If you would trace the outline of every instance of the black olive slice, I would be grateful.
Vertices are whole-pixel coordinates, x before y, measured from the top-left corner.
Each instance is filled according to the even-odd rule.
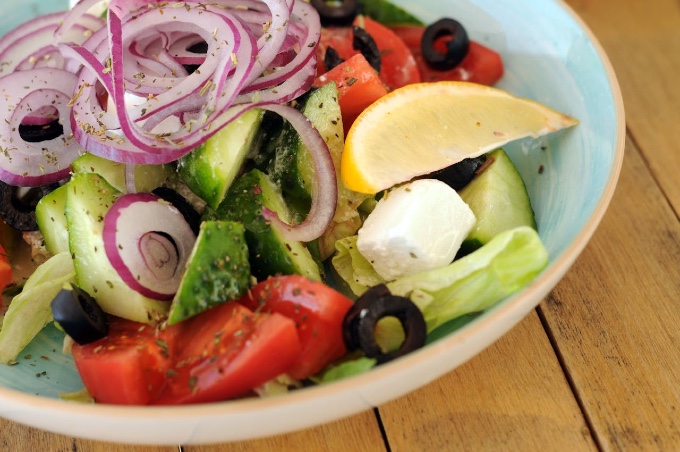
[[[168,187],[161,186],[152,191],[153,194],[170,203],[177,208],[189,225],[195,235],[199,234],[201,222],[202,221],[201,216],[187,200],[176,191]]]
[[[95,341],[104,337],[108,334],[108,321],[105,313],[91,295],[76,286],[71,286],[70,289],[62,289],[52,301],[51,306],[53,318],[72,339],[79,344],[86,344]]]
[[[427,27],[422,37],[421,46],[422,55],[429,66],[436,70],[446,70],[451,69],[460,64],[467,54],[469,49],[469,38],[466,30],[458,21],[448,18],[443,18]],[[444,55],[433,46],[437,40],[446,36],[452,37],[446,44],[447,51]]]
[[[350,351],[361,349],[367,357],[376,359],[377,363],[381,364],[402,356],[423,346],[426,340],[426,324],[422,314],[417,306],[409,298],[392,295],[386,285],[382,284],[371,288],[358,298],[353,306],[345,316],[343,324],[343,335],[346,347]],[[405,339],[398,350],[384,352],[375,339],[375,329],[378,321],[386,317],[394,317],[398,319],[404,331]]]
[[[324,64],[327,72],[344,62],[345,60],[340,57],[338,53],[333,47],[329,46],[326,50],[324,57]]]
[[[352,23],[357,14],[357,0],[311,0],[311,4],[318,11],[320,18],[321,26],[339,26],[348,25]]]
[[[483,156],[467,158],[455,164],[438,171],[431,173],[426,177],[439,180],[450,186],[455,190],[459,190],[463,188],[475,177],[476,173],[484,164],[486,160],[486,155],[481,155]]]
[[[0,181],[0,216],[7,224],[15,229],[22,231],[35,231],[39,229],[36,220],[35,208],[38,202],[41,198],[57,188],[60,184],[51,184],[35,187],[23,187],[13,186]]]
[[[381,54],[373,37],[364,29],[360,27],[354,26],[353,28],[353,48],[361,52],[371,66],[378,72],[380,72],[382,59]]]

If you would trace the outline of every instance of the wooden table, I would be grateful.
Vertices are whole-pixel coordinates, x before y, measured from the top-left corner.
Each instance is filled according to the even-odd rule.
[[[436,451],[443,450],[680,450],[680,134],[680,4],[675,0],[567,0],[598,37],[609,56],[621,83],[627,116],[627,140],[623,170],[613,202],[589,245],[563,280],[531,315],[495,344],[463,366],[418,391],[366,413],[306,431],[262,440],[210,446],[184,447],[185,452],[268,450]],[[178,447],[151,447],[110,444],[63,437],[0,419],[0,451],[177,451]]]

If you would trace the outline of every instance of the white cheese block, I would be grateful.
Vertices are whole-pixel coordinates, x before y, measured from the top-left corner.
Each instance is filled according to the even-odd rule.
[[[371,263],[378,274],[389,281],[408,275],[445,266],[452,262],[463,241],[476,222],[475,216],[470,208],[451,187],[440,181],[432,179],[421,179],[402,186],[391,191],[380,200],[359,231],[357,245],[360,253]]]

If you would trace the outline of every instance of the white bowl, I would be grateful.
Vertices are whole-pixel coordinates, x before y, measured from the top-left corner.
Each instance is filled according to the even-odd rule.
[[[560,280],[587,243],[601,219],[614,192],[623,157],[624,141],[624,113],[618,85],[607,58],[592,34],[568,7],[556,0],[519,0],[511,2],[488,0],[444,0],[428,3],[411,0],[394,0],[427,22],[453,15],[465,25],[473,39],[501,51],[507,70],[498,86],[520,96],[532,98],[581,120],[579,126],[538,141],[525,140],[506,147],[525,179],[537,217],[540,234],[550,254],[550,265],[529,287],[413,354],[379,367],[369,373],[327,385],[298,390],[284,396],[181,407],[128,407],[80,404],[59,400],[59,392],[80,390],[81,383],[69,357],[61,355],[61,335],[50,326],[23,353],[18,366],[0,366],[0,416],[32,426],[62,434],[116,442],[156,444],[190,444],[242,440],[311,427],[372,408],[422,386],[465,362],[503,335],[535,307]],[[30,11],[45,12],[66,7],[67,1],[35,0],[17,9],[5,3],[0,8],[0,34],[29,17]]]

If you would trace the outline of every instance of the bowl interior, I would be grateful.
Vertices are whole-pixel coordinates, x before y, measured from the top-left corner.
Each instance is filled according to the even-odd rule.
[[[527,139],[510,144],[506,148],[526,182],[536,215],[540,234],[550,254],[550,266],[529,289],[503,301],[483,315],[446,325],[438,334],[439,340],[417,353],[367,375],[325,387],[307,389],[270,402],[258,400],[234,402],[187,408],[169,408],[162,413],[178,421],[189,420],[184,431],[179,423],[176,433],[161,423],[139,424],[149,409],[74,405],[59,400],[60,393],[80,390],[82,385],[70,357],[61,353],[61,334],[52,326],[47,327],[19,358],[16,366],[0,366],[0,415],[64,433],[107,439],[106,421],[114,416],[126,434],[119,441],[163,443],[219,441],[264,435],[312,425],[352,413],[401,395],[432,380],[480,351],[517,322],[542,299],[566,271],[586,243],[602,216],[615,186],[623,154],[623,110],[616,80],[600,47],[578,19],[560,1],[443,0],[427,4],[413,0],[393,0],[428,22],[446,16],[458,18],[467,28],[471,38],[500,51],[506,66],[506,73],[498,86],[515,94],[536,100],[580,120],[578,127],[537,140]],[[32,0],[17,8],[4,3],[0,7],[0,35],[33,15],[65,9],[68,1]],[[286,421],[262,416],[255,427],[228,430],[209,423],[210,418],[239,423],[239,413],[288,412],[285,417],[297,420]],[[91,424],[90,431],[69,429],[68,423],[79,416]],[[368,396],[368,389],[383,381],[383,389]],[[334,405],[341,398],[349,402]],[[416,372],[426,376],[415,379]]]

